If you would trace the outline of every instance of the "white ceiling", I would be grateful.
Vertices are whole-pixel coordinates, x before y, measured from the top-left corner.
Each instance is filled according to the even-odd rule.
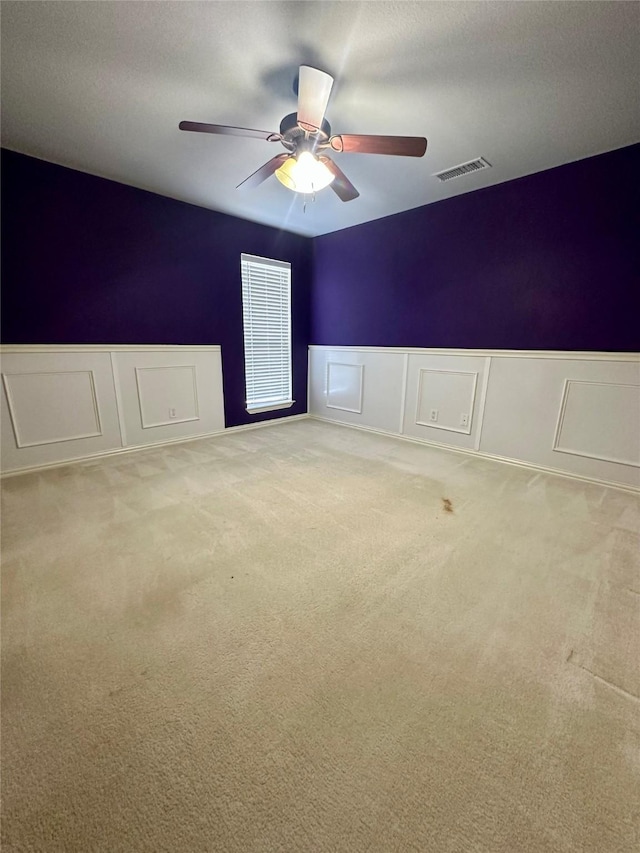
[[[7,2],[2,2],[2,140],[4,147],[230,214],[313,237],[633,143],[640,139],[640,4],[631,2],[213,2]],[[292,84],[301,63],[317,66],[337,78],[326,115],[334,132],[427,136],[430,145],[423,159],[355,154],[335,154],[335,160],[360,191],[361,197],[345,204],[328,188],[303,210],[302,199],[271,178],[254,191],[235,190],[238,183],[283,148],[260,140],[179,132],[180,119],[277,131],[282,116],[297,109]],[[478,156],[487,158],[494,168],[441,185],[432,174]]]

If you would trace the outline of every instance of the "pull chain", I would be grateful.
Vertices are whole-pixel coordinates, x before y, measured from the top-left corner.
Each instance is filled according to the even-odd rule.
[[[303,214],[306,213],[307,197],[307,196],[306,192],[303,196]],[[312,203],[315,203],[316,198],[316,194],[314,189],[313,191],[312,189],[311,198]]]

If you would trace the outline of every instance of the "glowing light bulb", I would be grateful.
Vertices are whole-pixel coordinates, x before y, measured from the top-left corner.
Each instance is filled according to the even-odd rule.
[[[319,161],[311,152],[305,151],[296,157],[290,156],[275,173],[279,181],[289,189],[300,193],[311,194],[317,192],[326,187],[333,181],[335,177],[325,164]]]

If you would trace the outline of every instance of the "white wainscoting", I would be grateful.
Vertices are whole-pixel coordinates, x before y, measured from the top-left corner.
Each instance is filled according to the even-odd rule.
[[[329,347],[311,346],[309,357],[309,411],[312,416],[490,457],[627,488],[640,489],[640,354],[556,352]],[[351,378],[348,402],[359,404],[336,408],[329,380],[335,365],[356,365],[362,378],[358,399],[356,382]],[[337,386],[346,386],[345,376],[338,374]]]
[[[430,368],[420,368],[419,372],[417,409],[415,421],[417,425],[471,435],[473,411],[475,403],[478,372],[466,371],[438,370]]]
[[[206,351],[195,351],[184,347],[162,352],[114,352],[113,357],[120,395],[123,427],[127,444],[139,445],[158,442],[170,437],[185,437],[222,430],[224,425],[221,358],[219,348]]]
[[[224,429],[224,414],[220,347],[60,346],[4,346],[2,350],[2,469],[4,473],[90,457],[111,451],[183,439],[220,432]]]
[[[408,364],[407,370],[403,434],[428,441],[470,449],[476,446],[480,432],[482,417],[481,404],[489,370],[487,360],[480,356],[459,356],[454,358],[437,354],[413,352],[407,354]],[[432,410],[437,411],[437,421],[430,420]],[[462,423],[463,414],[467,416],[466,425]]]
[[[565,381],[553,450],[595,459],[640,467],[640,406],[638,402],[638,385],[568,379]],[[595,432],[591,426],[597,422],[601,428]]]
[[[199,420],[198,400],[196,374],[196,366],[192,364],[145,367],[136,367],[135,369],[142,425],[143,429],[176,424]]]
[[[364,369],[363,364],[349,364],[327,361],[326,394],[326,407],[362,414],[363,383]]]
[[[4,373],[2,377],[12,425],[17,446],[21,448],[101,436],[102,432],[96,395],[94,370],[77,370],[73,371],[56,371]],[[48,414],[47,418],[41,418],[43,408]]]
[[[326,416],[340,421],[356,424],[363,422],[373,427],[389,431],[397,431],[399,424],[399,412],[402,402],[404,360],[402,354],[389,356],[385,353],[369,353],[366,359],[357,351],[347,351],[335,352],[320,361],[315,358],[316,350],[310,353],[309,411],[320,411],[331,413]],[[338,392],[335,383],[335,365],[340,365],[343,369],[337,376],[343,378],[348,386],[344,391]],[[326,406],[337,400],[355,405],[337,407]],[[351,373],[343,371],[345,366],[353,367]]]

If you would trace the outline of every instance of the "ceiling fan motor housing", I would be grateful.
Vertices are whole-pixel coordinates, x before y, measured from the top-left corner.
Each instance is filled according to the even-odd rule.
[[[304,150],[314,151],[319,146],[325,145],[328,141],[331,135],[331,127],[329,123],[325,118],[322,123],[322,127],[314,132],[310,132],[303,129],[298,122],[297,113],[291,113],[283,118],[280,124],[280,128],[281,142],[285,147],[293,152],[300,152]]]

